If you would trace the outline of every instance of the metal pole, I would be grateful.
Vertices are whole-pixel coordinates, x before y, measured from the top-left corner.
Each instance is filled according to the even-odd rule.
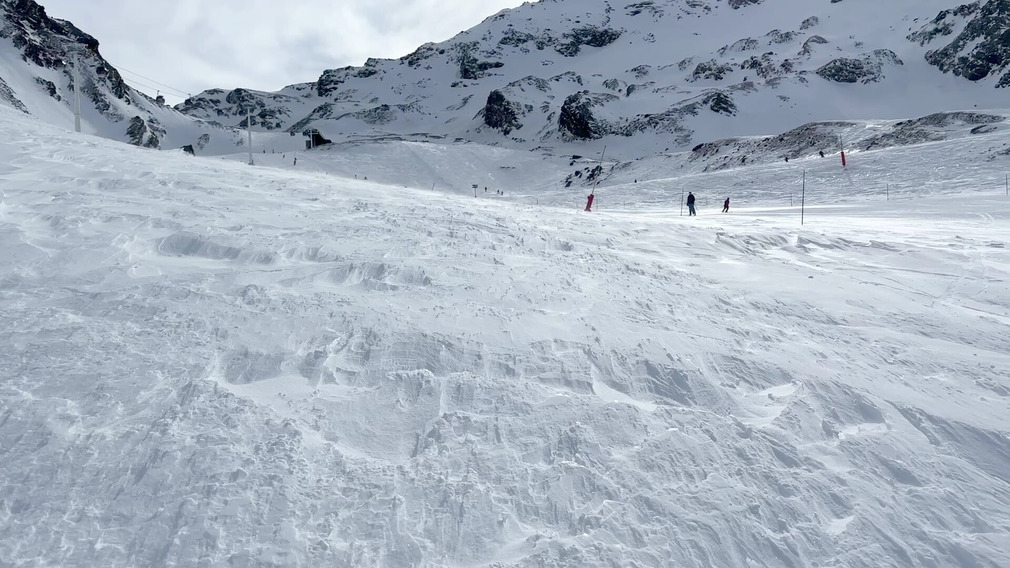
[[[1010,197],[1010,174],[1008,174],[1006,180],[1006,195]]]
[[[680,216],[683,216],[684,200],[684,195],[685,191],[683,187],[682,190],[682,199],[681,203]]]
[[[596,177],[592,194],[594,196],[600,180],[603,170],[603,162],[607,147],[605,144],[601,157],[599,165],[599,172]],[[598,210],[598,200],[594,202],[597,204],[597,212]]]
[[[247,127],[248,138],[249,154],[249,160],[248,164],[251,166],[254,165],[253,154],[252,142],[251,121],[251,116],[250,111],[247,107],[246,111]]]
[[[81,101],[80,94],[81,86],[79,68],[80,60],[79,55],[75,50],[74,55],[74,80],[75,102],[75,132],[82,133],[81,106]]]
[[[802,190],[801,207],[801,225],[805,225],[805,171],[804,169],[803,174]]]

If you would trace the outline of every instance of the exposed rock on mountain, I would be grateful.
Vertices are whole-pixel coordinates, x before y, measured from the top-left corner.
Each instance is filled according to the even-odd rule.
[[[151,129],[142,117],[136,116],[131,120],[127,130],[127,134],[130,139],[130,143],[139,146],[156,149],[160,148],[160,139],[156,132]]]
[[[557,52],[567,57],[573,57],[579,54],[582,46],[588,46],[600,48],[607,46],[620,38],[621,32],[611,29],[601,29],[594,26],[583,26],[585,27],[574,28],[571,32],[564,34],[565,41],[558,44],[556,47]]]
[[[604,105],[609,102],[618,98],[613,95],[593,93],[583,91],[567,97],[561,109],[558,121],[558,125],[563,137],[574,140],[588,140],[600,138],[609,132],[608,126],[593,115],[593,107]]]
[[[565,144],[564,153],[578,153],[579,146],[601,138],[620,137],[613,150],[637,155],[681,148],[740,133],[785,131],[796,127],[795,121],[840,118],[896,118],[976,105],[991,108],[1006,106],[989,87],[1009,84],[1005,35],[1009,0],[988,0],[956,7],[951,0],[899,0],[874,6],[873,17],[851,26],[852,2],[721,0],[642,0],[618,6],[604,0],[549,0],[504,11],[442,43],[426,44],[400,59],[368,59],[363,66],[324,70],[315,81],[292,85],[274,93],[245,89],[210,89],[169,110],[126,86],[116,72],[97,55],[97,41],[68,23],[50,20],[32,0],[0,0],[7,14],[1,33],[19,48],[25,81],[3,76],[8,88],[0,87],[0,102],[34,112],[40,95],[64,115],[69,114],[74,86],[67,62],[68,45],[84,53],[81,92],[109,125],[100,129],[105,136],[132,141],[139,139],[127,133],[132,117],[140,116],[149,130],[160,124],[163,147],[180,147],[205,134],[211,137],[203,152],[232,151],[243,135],[230,129],[252,127],[256,132],[298,135],[316,130],[337,141],[394,137],[423,140],[433,137],[548,151]],[[967,91],[934,89],[941,71],[979,83]],[[907,21],[931,22],[910,35]],[[909,98],[906,93],[919,89],[931,96]],[[301,144],[276,137],[270,144]]]
[[[510,134],[514,130],[521,129],[523,125],[519,122],[519,115],[521,111],[515,103],[508,101],[503,93],[498,90],[494,90],[489,95],[485,106],[483,112],[484,123],[492,128],[499,130],[506,135]]]
[[[0,100],[6,101],[9,104],[18,110],[27,114],[29,113],[28,109],[25,106],[17,97],[14,92],[1,77],[0,80]]]
[[[978,1],[940,12],[933,21],[917,32],[910,35],[909,39],[923,45],[932,44],[937,38],[953,36],[958,28],[962,29],[947,45],[939,49],[928,51],[925,59],[945,73],[949,72],[972,81],[979,81],[988,77],[1002,74],[995,86],[999,88],[1010,87],[1010,0],[989,0],[983,3]]]
[[[169,138],[173,147],[180,147],[203,135],[213,136],[214,140],[207,143],[219,149],[230,147],[237,134],[169,108],[152,98],[129,87],[120,74],[100,53],[98,40],[66,21],[50,18],[43,7],[33,0],[0,0],[0,82],[0,103],[69,127],[74,124],[75,90],[81,95],[83,129],[87,132],[155,149]]]
[[[935,113],[918,119],[899,122],[895,124],[889,132],[882,133],[861,141],[860,146],[863,150],[877,149],[885,147],[901,146],[945,140],[949,130],[956,127],[968,127],[971,134],[983,133],[987,129],[978,129],[977,126],[991,127],[996,124],[1004,122],[1006,117],[984,113],[964,112]]]
[[[834,60],[817,70],[817,75],[829,80],[844,83],[870,83],[879,81],[884,78],[884,64],[899,65],[904,65],[894,52],[887,50],[877,50],[870,54],[866,54],[858,58],[839,58]]]

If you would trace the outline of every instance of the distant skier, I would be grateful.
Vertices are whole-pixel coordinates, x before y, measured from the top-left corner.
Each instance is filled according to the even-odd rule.
[[[587,212],[591,212],[594,199],[595,199],[595,195],[591,193],[588,197],[587,204],[585,210]]]
[[[295,157],[293,163],[294,166],[297,166],[297,157]]]
[[[826,157],[822,149],[819,153],[820,157],[822,158]]]
[[[696,216],[696,210],[695,205],[696,199],[693,193],[694,192],[690,192],[687,198],[687,205],[689,209],[689,216]]]
[[[730,200],[728,197],[724,202],[724,207],[722,211],[723,213],[727,213],[729,212]]]

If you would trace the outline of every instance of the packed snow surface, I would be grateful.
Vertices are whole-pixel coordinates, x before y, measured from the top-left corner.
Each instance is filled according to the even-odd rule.
[[[361,171],[319,172],[327,155],[315,152],[293,168],[292,156],[257,155],[258,165],[143,150],[55,129],[5,108],[0,109],[0,511],[0,566],[425,566],[1010,567],[1010,197],[1003,195],[1007,160],[988,160],[983,149],[1006,141],[1006,134],[854,155],[849,172],[821,158],[670,179],[611,180],[598,189],[602,210],[581,213],[586,192],[543,180],[544,159],[519,152],[488,193],[431,186],[431,178],[410,176],[440,164],[479,169],[476,150],[443,146],[441,162],[404,151],[400,161],[331,163]],[[680,217],[681,189],[695,190],[703,207],[698,217]],[[801,169],[809,169],[805,225],[800,226]],[[887,200],[885,180],[901,178],[901,190]],[[726,194],[734,198],[729,215],[718,212]]]

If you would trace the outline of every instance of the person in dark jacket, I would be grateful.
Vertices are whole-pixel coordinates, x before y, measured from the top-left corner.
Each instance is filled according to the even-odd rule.
[[[696,199],[693,192],[689,192],[687,199],[687,203],[689,211],[689,216],[696,216],[696,210],[695,205]]]
[[[729,211],[730,199],[728,198],[727,197],[724,203],[724,207],[722,211],[724,213],[728,213]]]

